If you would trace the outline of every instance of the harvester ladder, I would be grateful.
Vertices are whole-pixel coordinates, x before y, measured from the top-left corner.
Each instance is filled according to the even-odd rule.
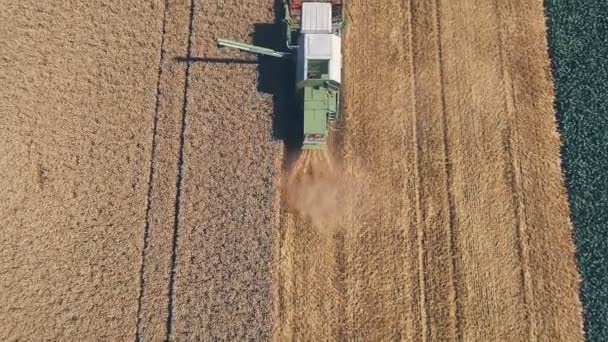
[[[337,114],[336,111],[329,111],[328,114],[328,120],[331,121],[335,121],[336,119]]]
[[[338,102],[336,105],[336,110],[329,110],[328,113],[328,120],[331,121],[335,121],[337,116],[337,111],[339,107],[339,97],[340,89],[338,85],[336,83],[332,82],[325,82],[325,84],[329,92],[335,93],[337,97],[338,95]]]

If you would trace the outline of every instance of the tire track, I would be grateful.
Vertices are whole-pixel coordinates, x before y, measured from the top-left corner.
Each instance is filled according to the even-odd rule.
[[[416,103],[416,70],[413,51],[416,31],[414,29],[414,19],[413,0],[408,0],[408,8],[407,12],[409,24],[408,30],[410,34],[408,35],[409,59],[411,73],[410,77],[411,87],[411,103],[413,139],[415,167],[414,166],[415,176],[415,206],[416,218],[415,220],[416,228],[418,279],[419,285],[419,307],[421,314],[421,319],[422,341],[425,342],[430,338],[428,326],[428,309],[426,301],[426,285],[424,261],[424,247],[423,212],[421,208],[421,198],[420,169],[419,154],[420,146],[418,142],[417,116]]]
[[[529,290],[528,305],[531,310],[531,337],[537,340],[563,340],[572,341],[583,340],[579,284],[567,197],[560,160],[560,142],[554,108],[555,100],[547,44],[546,20],[542,3],[518,0],[506,3],[498,2],[502,23],[505,27],[503,45],[510,86],[508,100],[513,100],[513,113],[511,130],[514,161],[514,171],[520,193],[520,208],[522,212],[522,246],[528,265],[525,273]]]
[[[525,238],[527,227],[526,211],[525,204],[523,200],[521,178],[522,171],[521,166],[516,157],[517,153],[514,149],[519,145],[517,141],[513,142],[516,137],[512,132],[512,121],[507,120],[505,129],[502,131],[504,148],[507,156],[507,161],[509,168],[506,172],[507,174],[507,180],[513,192],[513,201],[518,255],[521,261],[521,284],[523,291],[523,300],[525,308],[525,314],[528,320],[528,335],[531,340],[535,340],[537,336],[535,319],[532,313],[533,299],[534,294],[530,277],[528,245]],[[514,107],[514,86],[504,61],[509,57],[504,47],[507,34],[505,34],[503,20],[498,7],[498,3],[494,0],[494,9],[499,28],[497,33],[500,71],[503,77],[504,108],[509,118],[513,119],[516,115]]]
[[[153,122],[153,129],[151,155],[148,184],[147,200],[145,214],[145,221],[143,243],[141,258],[141,265],[139,273],[139,291],[137,313],[135,341],[141,341],[142,310],[145,285],[145,265],[146,257],[149,251],[150,229],[150,219],[152,203],[153,183],[153,179],[156,172],[156,165],[158,136],[158,128],[161,88],[162,66],[165,59],[166,52],[164,47],[165,41],[168,0],[164,0],[164,5],[159,60],[158,72],[156,88],[155,110]]]
[[[172,331],[174,303],[174,287],[177,264],[177,260],[179,232],[180,201],[182,192],[184,165],[184,155],[185,135],[187,120],[188,94],[189,93],[192,50],[192,43],[193,23],[195,7],[195,0],[190,0],[189,17],[189,23],[187,47],[187,55],[186,70],[184,84],[184,93],[181,120],[181,124],[179,150],[179,157],[177,165],[178,171],[176,182],[177,192],[176,191],[172,242],[171,263],[171,270],[169,278],[168,291],[168,314],[166,324],[166,338],[167,342],[171,339]]]
[[[337,294],[336,307],[337,305],[336,314],[337,318],[336,319],[335,335],[336,340],[341,341],[346,340],[347,334],[345,326],[346,326],[346,309],[345,305],[347,268],[346,253],[346,239],[344,231],[338,231],[334,236],[336,246],[334,253],[334,257],[336,261],[334,277],[334,284]]]
[[[455,319],[456,339],[462,341],[462,321],[461,323],[462,311],[458,297],[458,276],[456,242],[458,227],[457,217],[453,187],[453,178],[450,161],[450,153],[448,143],[448,137],[447,118],[445,94],[445,86],[443,66],[441,23],[441,19],[440,0],[435,0],[434,23],[437,33],[437,39],[439,74],[441,96],[442,128],[443,136],[445,172],[446,174],[446,186],[448,193],[449,225],[448,239],[451,262],[450,276],[452,280],[452,314]]]

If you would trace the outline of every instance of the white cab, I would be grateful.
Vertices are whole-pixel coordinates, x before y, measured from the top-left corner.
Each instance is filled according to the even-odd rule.
[[[307,79],[309,61],[328,61],[328,73],[329,79],[341,83],[341,38],[332,33],[332,9],[330,3],[314,3],[308,2],[303,4],[302,11],[302,30],[298,41],[297,66],[297,80],[300,81]]]

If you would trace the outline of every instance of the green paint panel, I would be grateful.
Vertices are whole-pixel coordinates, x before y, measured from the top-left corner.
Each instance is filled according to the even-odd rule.
[[[305,115],[304,128],[304,134],[326,134],[326,112],[321,110],[305,110],[304,115]]]
[[[308,86],[304,88],[304,134],[326,134],[327,126],[327,114],[329,106],[329,101],[328,90],[324,87],[320,87],[317,89]]]

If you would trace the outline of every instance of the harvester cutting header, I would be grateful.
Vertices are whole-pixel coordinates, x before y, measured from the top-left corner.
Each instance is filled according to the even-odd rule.
[[[284,0],[284,16],[283,21],[286,27],[286,51],[277,51],[267,48],[221,39],[217,40],[220,47],[230,47],[253,53],[280,58],[289,58],[295,62],[296,82],[295,89],[299,98],[298,115],[304,116],[303,137],[303,149],[321,149],[326,148],[331,124],[339,117],[341,76],[342,70],[341,35],[344,22],[342,0]]]

